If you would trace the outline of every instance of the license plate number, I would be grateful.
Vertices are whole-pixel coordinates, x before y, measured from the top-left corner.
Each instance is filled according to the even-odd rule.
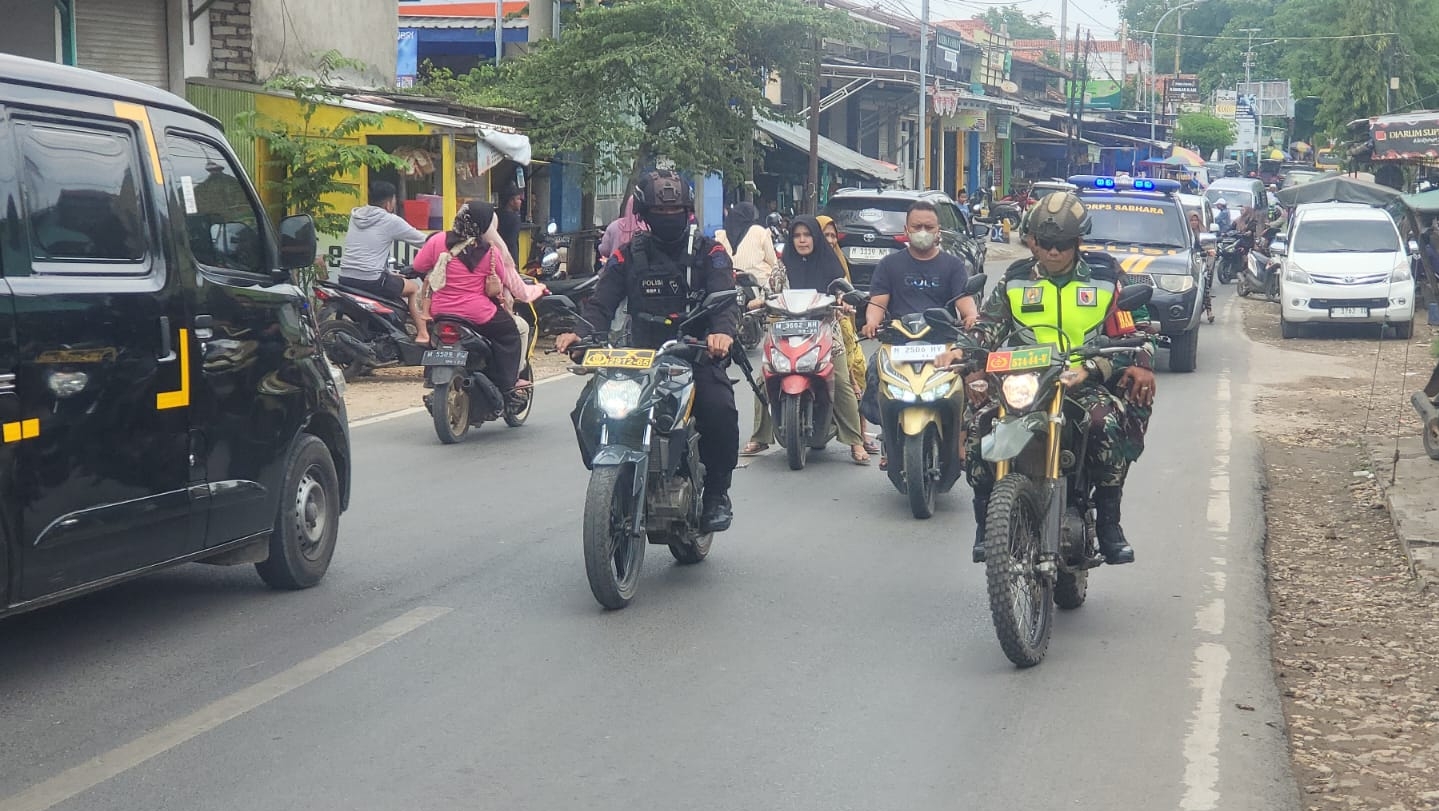
[[[849,251],[849,258],[861,260],[878,260],[883,258],[891,252],[889,248],[875,247],[852,247],[848,249]]]
[[[1366,318],[1370,315],[1368,307],[1337,307],[1329,309],[1330,318]]]
[[[582,360],[582,366],[604,368],[647,369],[652,366],[656,355],[656,350],[640,349],[592,349],[587,351]]]
[[[812,335],[819,330],[820,322],[812,320],[791,320],[777,322],[770,328],[773,336],[782,338]]]
[[[1001,373],[1049,367],[1053,356],[1052,347],[1044,346],[990,353],[987,358],[986,371],[992,373]]]
[[[890,356],[893,361],[900,362],[926,362],[934,360],[947,349],[946,345],[940,344],[913,344],[909,345],[894,346],[890,348]]]
[[[422,357],[422,366],[462,366],[467,362],[468,351],[457,349],[436,349],[426,351]]]

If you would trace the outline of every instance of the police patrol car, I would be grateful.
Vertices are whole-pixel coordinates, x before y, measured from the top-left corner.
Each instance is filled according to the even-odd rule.
[[[1174,180],[1082,175],[1068,177],[1087,209],[1093,225],[1082,249],[1109,252],[1118,262],[1130,280],[1153,285],[1154,293],[1148,307],[1150,318],[1161,324],[1161,345],[1169,349],[1169,369],[1176,372],[1192,372],[1196,367],[1198,337],[1203,298],[1203,257],[1189,228],[1179,196],[1181,185]]]

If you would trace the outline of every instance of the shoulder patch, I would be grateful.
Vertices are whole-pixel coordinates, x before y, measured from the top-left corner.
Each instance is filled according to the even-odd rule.
[[[711,251],[709,257],[712,267],[719,269],[731,269],[733,266],[732,260],[728,253],[721,247],[717,247]]]

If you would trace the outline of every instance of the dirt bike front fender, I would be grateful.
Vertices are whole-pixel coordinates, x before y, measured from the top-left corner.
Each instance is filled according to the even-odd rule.
[[[1049,415],[1043,412],[1033,412],[1020,416],[1009,416],[994,422],[991,432],[981,439],[981,455],[984,460],[990,462],[1008,461],[1017,457],[1035,436],[1042,436],[1046,433]]]

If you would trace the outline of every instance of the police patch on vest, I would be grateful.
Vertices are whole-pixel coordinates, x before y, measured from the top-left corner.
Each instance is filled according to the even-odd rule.
[[[683,296],[684,292],[678,279],[671,277],[649,277],[640,279],[641,295],[647,298]]]
[[[1043,300],[1044,288],[1039,286],[1024,287],[1021,305],[1021,310],[1026,312],[1043,310]]]
[[[1093,287],[1081,287],[1077,289],[1077,306],[1093,307],[1097,305],[1097,289]]]

